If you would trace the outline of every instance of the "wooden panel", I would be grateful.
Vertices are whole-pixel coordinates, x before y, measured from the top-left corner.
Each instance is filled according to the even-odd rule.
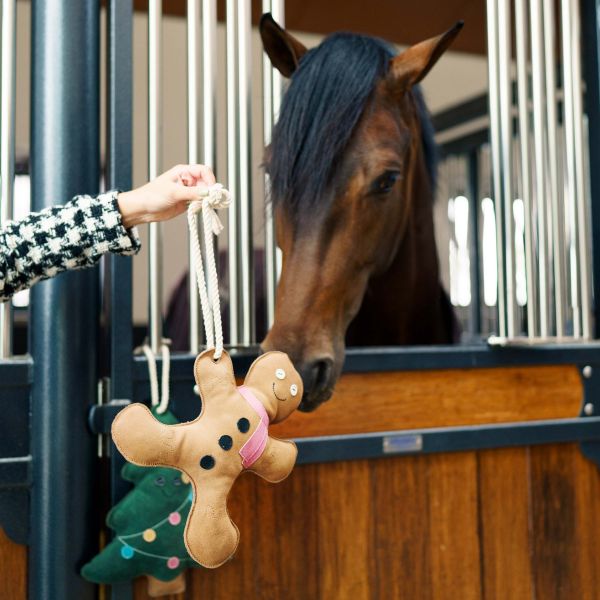
[[[523,448],[482,451],[478,455],[479,479],[480,542],[482,547],[482,554],[485,558],[482,569],[483,597],[487,600],[509,600],[533,598],[531,563],[531,552],[529,536],[529,509],[528,450]]]
[[[481,596],[480,567],[480,554],[478,534],[477,487],[477,466],[475,452],[453,454],[432,455],[428,461],[429,475],[429,503],[428,507],[429,539],[431,559],[428,565],[432,584],[432,599],[437,600],[455,598],[463,600],[478,600]]]
[[[281,437],[299,437],[447,426],[573,417],[579,414],[583,396],[582,382],[575,366],[542,366],[486,369],[415,371],[342,375],[332,399],[313,413],[295,413],[284,422],[272,427],[274,435]]]
[[[371,574],[373,598],[382,598],[432,600],[430,563],[432,550],[430,542],[429,512],[428,499],[429,479],[431,474],[428,457],[420,456],[406,460],[400,459],[372,461],[372,503],[374,538],[374,567]]]
[[[13,542],[9,539],[0,527],[0,597],[12,600],[26,600],[27,596],[27,547]]]
[[[485,54],[486,50],[485,35],[486,30],[485,3],[480,0],[422,0],[416,3],[400,3],[396,0],[378,0],[375,11],[370,0],[329,0],[325,2],[318,0],[286,0],[285,23],[292,30],[325,34],[342,30],[375,35],[400,44],[415,43],[444,32],[459,19],[465,20],[466,27],[453,45],[453,50]],[[186,0],[170,0],[164,3],[163,11],[167,14],[182,16],[186,15]],[[257,24],[261,14],[261,3],[256,0],[252,3],[252,23]],[[135,10],[147,11],[148,0],[134,0]],[[223,20],[225,16],[225,0],[218,0],[218,19]]]
[[[267,600],[338,600],[372,598],[403,600],[505,599],[518,600],[600,600],[600,553],[596,552],[600,531],[600,480],[597,467],[582,457],[576,444],[561,445],[410,457],[299,466],[287,481],[271,486],[253,476],[242,477],[231,495],[230,511],[241,531],[241,545],[233,561],[214,571],[199,569],[189,573],[186,599],[229,600],[233,597]],[[145,585],[137,585],[135,599],[146,600]]]
[[[369,482],[369,465],[367,461],[333,463],[329,469],[319,468],[319,509],[317,523],[319,535],[318,562],[321,568],[319,597],[335,600],[367,600],[371,597],[369,572],[372,567],[369,557],[371,546],[370,522],[373,515],[371,511],[371,492]]]
[[[531,510],[534,578],[537,598],[541,600],[561,600],[575,598],[583,600],[600,598],[597,575],[600,569],[600,556],[597,545],[600,535],[598,513],[600,509],[600,500],[597,468],[583,458],[576,444],[559,446],[532,448],[530,452],[531,468]]]

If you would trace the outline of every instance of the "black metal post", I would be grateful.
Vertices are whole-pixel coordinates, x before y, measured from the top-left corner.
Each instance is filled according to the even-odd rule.
[[[132,114],[133,74],[132,49],[133,6],[131,0],[108,0],[107,5],[107,141],[106,174],[107,188],[127,190],[132,187]],[[109,373],[109,400],[132,398],[133,337],[132,316],[132,258],[112,255],[104,261],[106,314],[105,324],[108,337]],[[113,505],[123,497],[130,487],[119,475],[125,460],[111,443],[111,464],[110,469],[111,501]],[[111,600],[129,600],[132,596],[132,584],[125,583],[111,586]]]
[[[593,282],[592,286],[594,299],[593,314],[595,322],[593,331],[596,338],[600,337],[600,171],[597,167],[600,163],[600,0],[582,0],[581,8],[583,55],[583,73],[586,84],[585,103],[585,111],[588,118],[589,140],[589,153],[591,197],[591,220],[592,246],[590,250],[593,260],[593,266],[592,270]]]
[[[29,597],[37,599],[95,598],[95,588],[80,577],[79,568],[93,555],[97,538],[96,440],[87,427],[87,412],[96,397],[99,296],[98,269],[66,273],[32,288],[31,347],[35,365],[32,393],[32,444],[33,476],[29,565]],[[32,0],[32,68],[31,147],[32,203],[34,210],[66,202],[75,194],[97,193],[99,185],[99,3],[95,0]]]
[[[480,207],[479,170],[478,149],[472,149],[467,156],[467,161],[469,208],[469,229],[471,233],[471,238],[469,242],[470,261],[471,295],[470,316],[469,320],[471,328],[470,334],[472,339],[481,339],[481,302],[480,279],[479,214]]]

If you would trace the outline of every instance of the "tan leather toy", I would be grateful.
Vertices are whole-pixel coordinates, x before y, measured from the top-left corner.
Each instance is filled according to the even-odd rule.
[[[173,425],[165,425],[156,420],[144,404],[132,404],[118,414],[112,425],[112,433],[115,444],[127,460],[141,466],[163,466],[177,468],[188,476],[193,486],[194,495],[184,535],[185,543],[191,557],[203,566],[211,568],[220,566],[234,554],[239,540],[239,531],[230,518],[227,509],[227,496],[236,478],[245,470],[252,471],[270,482],[279,482],[290,474],[296,461],[297,449],[294,443],[273,438],[268,435],[268,423],[282,421],[298,407],[303,391],[302,380],[285,353],[269,352],[257,358],[250,367],[243,386],[236,387],[232,362],[225,350],[218,360],[214,360],[214,348],[200,354],[195,361],[194,372],[202,400],[202,411],[194,421]]]

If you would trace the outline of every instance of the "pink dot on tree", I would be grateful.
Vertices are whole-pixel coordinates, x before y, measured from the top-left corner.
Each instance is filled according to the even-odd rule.
[[[169,515],[168,519],[169,523],[174,526],[178,525],[181,521],[181,515],[177,512],[173,512]]]
[[[167,564],[168,568],[172,569],[176,569],[179,565],[180,564],[180,560],[176,557],[170,557],[167,562]]]

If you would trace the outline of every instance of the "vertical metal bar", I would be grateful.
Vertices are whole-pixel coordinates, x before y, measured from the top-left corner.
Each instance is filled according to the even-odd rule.
[[[579,274],[578,238],[579,234],[577,223],[577,187],[575,182],[577,174],[575,151],[574,127],[573,86],[571,70],[571,44],[570,9],[569,2],[562,1],[561,6],[562,29],[563,95],[563,124],[565,143],[566,178],[565,185],[568,214],[570,238],[569,250],[571,303],[573,312],[573,337],[580,337],[581,331],[580,325]]]
[[[202,123],[202,162],[214,169],[216,165],[216,104],[217,82],[217,51],[216,44],[217,22],[217,11],[216,0],[202,0],[202,96],[203,100]]]
[[[188,137],[188,163],[193,164],[198,163],[198,135],[199,131],[198,112],[198,66],[197,62],[198,54],[198,0],[187,0],[187,103],[188,121],[187,125]],[[189,340],[190,352],[195,353],[199,350],[200,336],[200,309],[195,270],[193,266],[193,246],[190,238],[188,244],[188,261],[189,267],[188,271],[189,313]],[[196,226],[199,230],[199,222],[196,218]]]
[[[271,326],[274,320],[275,308],[275,297],[278,278],[277,255],[277,246],[268,178],[265,174],[265,254],[266,276],[266,305],[267,329]],[[267,55],[263,53],[263,104],[264,142],[265,146],[269,144],[271,139],[273,126],[280,107],[282,97],[283,81],[281,74],[273,67]],[[263,0],[262,13],[270,12],[275,20],[283,27],[284,23],[284,0]]]
[[[503,183],[504,233],[505,259],[505,271],[507,326],[507,338],[514,338],[516,334],[516,304],[514,266],[514,255],[515,241],[514,237],[513,194],[513,154],[512,150],[513,136],[512,107],[511,47],[510,3],[506,0],[500,0],[498,7],[498,56],[499,78],[500,125],[501,147],[501,163]]]
[[[519,121],[519,132],[522,196],[524,206],[526,287],[527,293],[527,333],[529,338],[534,338],[536,334],[537,312],[537,300],[535,286],[534,253],[533,248],[531,164],[530,159],[531,142],[530,137],[530,125],[528,71],[528,25],[526,0],[515,0],[515,24],[516,46],[518,99]]]
[[[202,152],[201,156],[203,163],[215,169],[217,160],[216,124],[217,64],[217,0],[202,0],[202,139],[201,144]],[[213,239],[215,250],[215,256],[218,256],[218,238]],[[212,291],[212,281],[206,281],[210,298]],[[204,244],[202,249],[203,259],[206,265]],[[193,291],[198,298],[197,285]],[[202,331],[202,324],[198,323],[201,331]]]
[[[583,13],[581,21],[582,33],[581,39],[583,47],[583,63],[586,86],[585,101],[585,112],[587,116],[589,141],[586,148],[589,156],[590,174],[589,184],[590,188],[589,193],[591,198],[597,197],[600,193],[600,170],[596,167],[600,162],[600,0],[587,0],[581,7]],[[590,332],[595,338],[600,337],[600,302],[596,299],[600,298],[600,207],[599,203],[590,202],[591,224],[591,251],[593,278],[591,272],[588,277],[591,281],[594,302],[593,323],[590,323]]]
[[[149,0],[148,11],[148,176],[151,181],[160,174],[160,155],[162,148],[161,113],[161,46],[162,0]],[[162,335],[162,227],[160,223],[149,223],[149,329],[150,345],[153,351],[159,353]]]
[[[237,245],[238,239],[238,219],[239,189],[238,156],[237,149],[238,145],[237,82],[237,49],[236,4],[235,0],[227,0],[226,7],[226,65],[227,87],[227,173],[228,187],[234,200],[234,204],[228,212],[228,247],[229,291],[229,320],[230,336],[229,343],[234,346],[240,344],[241,338],[239,313],[240,314],[239,294],[240,288]]]
[[[271,327],[274,320],[276,287],[277,281],[275,254],[276,242],[268,174],[265,173],[264,180],[265,214],[265,250],[266,312],[266,319],[267,329]],[[273,87],[273,73],[274,69],[267,54],[263,52],[262,72],[263,94],[263,143],[265,147],[270,144],[274,122]],[[272,13],[272,0],[262,0],[262,13]]]
[[[240,296],[241,310],[241,343],[246,346],[253,344],[255,340],[254,263],[252,191],[251,104],[251,0],[238,0],[238,16],[237,20],[238,38],[238,117],[239,129],[238,133],[239,145],[239,187],[238,194],[239,220],[238,239],[241,292]]]
[[[591,254],[591,247],[589,237],[589,208],[586,190],[584,123],[582,91],[581,39],[581,20],[579,3],[575,0],[570,0],[569,7],[570,17],[571,68],[573,104],[574,137],[576,176],[577,217],[580,269],[579,276],[581,288],[580,302],[581,306],[581,334],[584,339],[590,339],[592,335],[591,310],[591,271],[589,261]]]
[[[96,552],[98,536],[97,520],[89,517],[99,512],[96,440],[87,427],[88,412],[96,397],[97,381],[99,302],[99,276],[97,268],[67,273],[36,285],[31,292],[31,346],[35,367],[31,403],[31,426],[32,464],[31,543],[29,549],[29,598],[96,598],[96,588],[78,575],[81,564]],[[32,63],[31,148],[32,202],[35,211],[67,200],[76,194],[98,192],[100,177],[99,134],[99,62],[100,6],[96,0],[45,0],[32,3]]]
[[[534,132],[535,195],[537,214],[539,298],[540,336],[545,339],[549,334],[549,302],[548,265],[546,187],[546,138],[545,134],[546,128],[544,105],[544,96],[545,82],[543,28],[543,13],[541,0],[530,0],[531,41],[532,61],[532,88]]]
[[[573,337],[579,337],[581,333],[580,324],[581,320],[579,304],[579,283],[578,279],[579,269],[579,247],[578,240],[579,232],[577,226],[577,187],[575,182],[576,172],[575,143],[573,97],[573,81],[571,71],[571,27],[570,23],[571,17],[569,3],[562,1],[561,6],[562,31],[563,73],[563,100],[565,151],[566,179],[565,177],[568,212],[568,220],[570,237],[569,244],[569,253],[571,288],[571,306],[573,310]]]
[[[555,26],[554,0],[544,0],[544,44],[546,83],[546,112],[548,151],[547,178],[549,185],[549,197],[551,205],[550,226],[551,242],[549,246],[552,250],[552,260],[554,280],[554,297],[556,328],[557,337],[563,337],[565,332],[565,308],[564,223],[564,218],[558,186],[557,129],[556,93]]]
[[[468,177],[469,219],[469,228],[470,234],[469,245],[471,285],[472,289],[471,296],[470,321],[472,325],[473,340],[481,334],[481,293],[480,266],[481,260],[479,246],[479,186],[479,166],[478,153],[477,149],[473,149],[468,156],[468,165],[467,169]]]
[[[498,292],[497,296],[498,316],[498,336],[507,337],[506,308],[506,293],[504,264],[503,223],[503,193],[501,131],[501,119],[499,97],[499,38],[497,0],[487,0],[488,79],[489,83],[490,123],[490,141],[492,160],[494,199],[496,218],[496,234],[498,274]]]
[[[132,166],[133,72],[132,55],[133,11],[132,0],[108,0],[107,5],[107,120],[106,184],[108,189],[130,189],[132,184]],[[132,399],[132,361],[131,357],[133,344],[132,309],[132,258],[112,254],[105,259],[105,272],[104,287],[109,296],[106,313],[106,325],[109,337],[109,399]],[[120,473],[124,460],[114,447],[111,453],[111,505],[116,504],[129,489],[129,484],[121,478]],[[130,583],[112,584],[110,591],[112,600],[131,600],[132,588]]]
[[[2,0],[2,38],[1,42],[0,127],[0,227],[12,218],[13,193],[14,189],[15,135],[15,82],[16,48],[16,0]],[[0,359],[10,357],[12,345],[12,320],[11,301],[0,304]]]

